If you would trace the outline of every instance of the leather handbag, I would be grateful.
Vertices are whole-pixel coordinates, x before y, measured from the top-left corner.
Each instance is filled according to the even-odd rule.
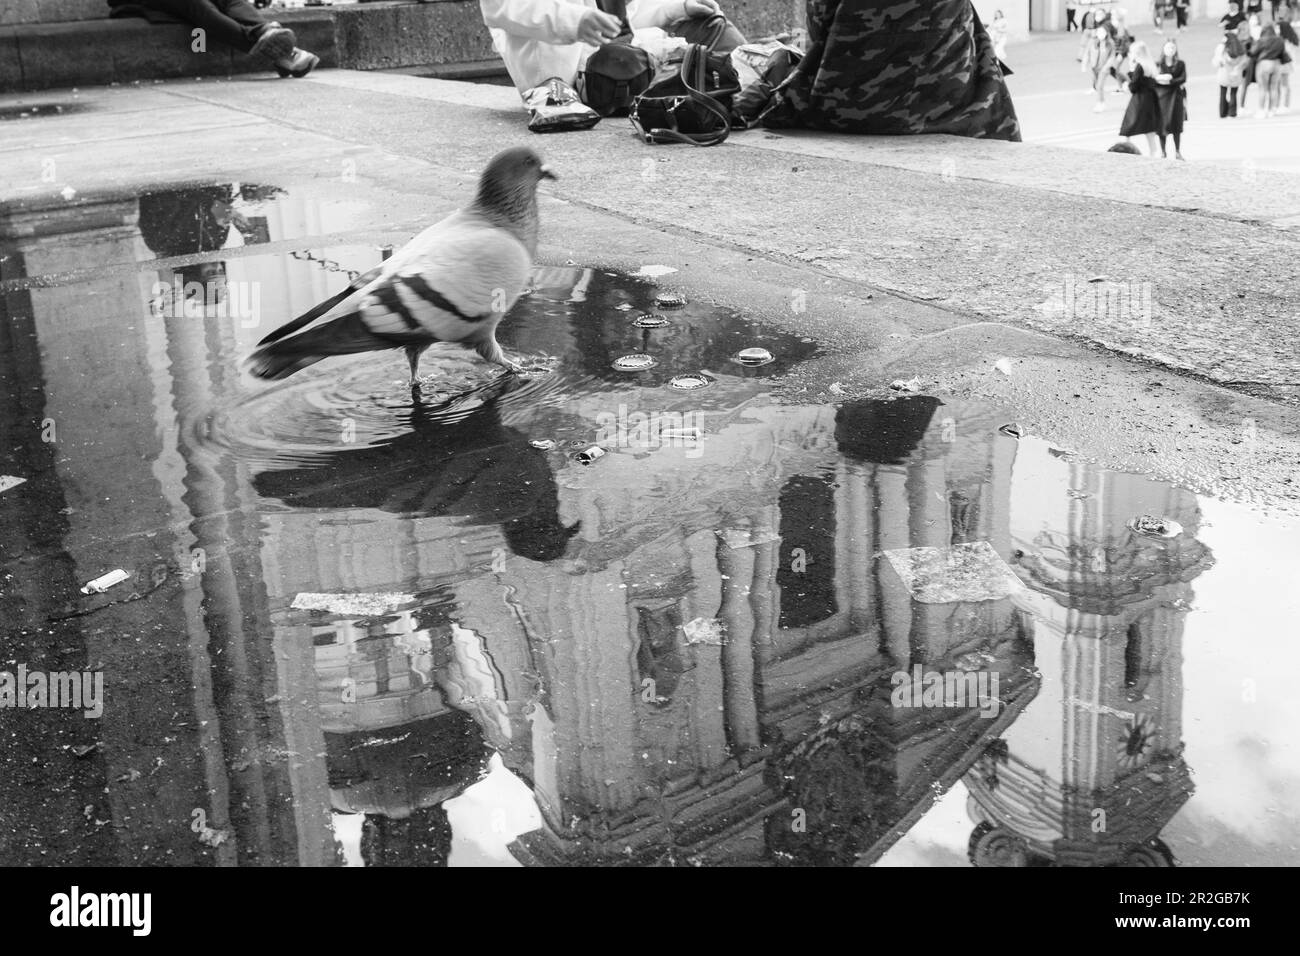
[[[711,52],[705,45],[691,44],[682,51],[680,58],[670,57],[647,89],[633,101],[630,119],[639,136],[647,143],[686,143],[698,146],[710,146],[722,143],[728,137],[731,125],[730,110],[733,97],[740,91],[739,78],[728,56]]]

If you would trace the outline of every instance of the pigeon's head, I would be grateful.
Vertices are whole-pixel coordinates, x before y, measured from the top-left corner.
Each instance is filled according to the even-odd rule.
[[[543,179],[556,180],[556,176],[543,162],[540,156],[531,148],[517,147],[502,151],[492,159],[483,173],[479,184],[478,201],[480,205],[490,209],[512,210],[522,202],[532,202],[538,183]]]

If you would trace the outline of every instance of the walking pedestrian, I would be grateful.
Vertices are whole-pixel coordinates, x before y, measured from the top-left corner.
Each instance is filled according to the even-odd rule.
[[[1157,132],[1163,158],[1167,158],[1166,137],[1173,136],[1176,158],[1180,161],[1184,160],[1181,150],[1181,136],[1186,116],[1186,64],[1179,56],[1177,43],[1170,37],[1163,45],[1161,58],[1156,65],[1156,91],[1160,113],[1160,128]]]
[[[1091,90],[1097,94],[1097,102],[1093,108],[1094,113],[1105,110],[1105,81],[1113,65],[1116,46],[1109,24],[1102,24],[1094,27],[1092,31],[1092,39],[1088,46],[1085,56],[1084,65],[1092,78]]]
[[[1237,116],[1237,95],[1241,82],[1245,64],[1249,58],[1244,45],[1234,30],[1225,30],[1224,35],[1215,50],[1210,63],[1216,68],[1220,93],[1219,100],[1219,117],[1224,118]]]
[[[1180,34],[1185,29],[1188,23],[1188,12],[1190,4],[1190,0],[1174,0],[1174,4],[1176,20],[1177,30]]]
[[[319,57],[296,47],[296,37],[293,31],[259,13],[248,0],[107,0],[111,17],[143,17],[154,23],[184,23],[204,31],[207,38],[264,61],[283,77],[303,77],[319,64]]]
[[[1145,41],[1137,40],[1132,45],[1130,52],[1129,88],[1131,95],[1119,132],[1126,138],[1143,134],[1147,140],[1149,155],[1155,156],[1161,124],[1161,115],[1155,83],[1158,68]]]
[[[1226,30],[1230,29],[1235,30],[1241,22],[1245,21],[1246,17],[1241,11],[1241,4],[1236,0],[1230,0],[1227,6],[1227,13],[1221,17],[1219,22],[1221,27]]]
[[[993,45],[995,55],[1000,61],[1006,62],[1007,22],[1001,9],[995,11],[989,26],[989,32]]]
[[[1077,3],[1073,0],[1066,0],[1065,8],[1066,18],[1066,31],[1067,33],[1080,28],[1076,22]]]

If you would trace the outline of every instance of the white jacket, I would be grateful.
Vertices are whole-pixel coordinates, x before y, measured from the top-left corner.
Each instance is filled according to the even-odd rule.
[[[483,18],[518,90],[523,93],[555,75],[572,86],[582,65],[596,47],[576,41],[581,16],[587,9],[599,7],[595,0],[479,0]],[[634,28],[649,27],[665,28],[671,23],[684,18],[684,0],[627,0],[628,18]]]

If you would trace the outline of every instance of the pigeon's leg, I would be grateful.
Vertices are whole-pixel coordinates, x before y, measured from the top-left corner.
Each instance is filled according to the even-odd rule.
[[[406,346],[405,351],[410,369],[410,388],[413,393],[418,393],[420,389],[418,378],[418,366],[420,358],[423,352],[428,346]]]
[[[512,374],[521,374],[526,370],[520,365],[509,360],[495,339],[494,335],[490,335],[475,346],[475,351],[488,362],[500,365]]]

